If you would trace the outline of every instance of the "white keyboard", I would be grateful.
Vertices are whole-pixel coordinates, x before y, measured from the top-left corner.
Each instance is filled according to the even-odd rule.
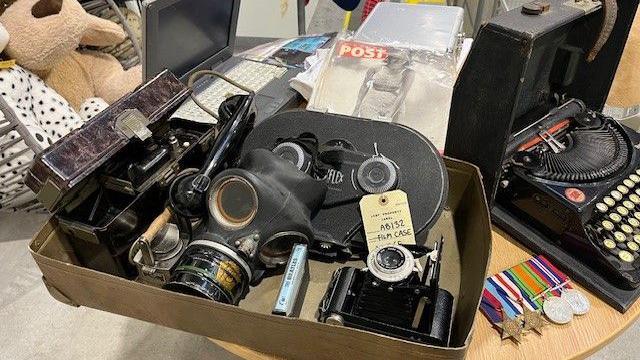
[[[227,77],[256,92],[260,90],[272,80],[286,74],[287,68],[251,61],[242,61],[225,73]],[[221,103],[226,99],[234,95],[241,94],[246,94],[246,92],[221,79],[216,79],[212,82],[208,82],[203,89],[196,93],[197,99],[210,109],[216,113]],[[203,123],[215,124],[217,120],[197,106],[192,99],[188,99],[185,103],[178,108],[171,116],[171,118],[178,118],[191,121]]]

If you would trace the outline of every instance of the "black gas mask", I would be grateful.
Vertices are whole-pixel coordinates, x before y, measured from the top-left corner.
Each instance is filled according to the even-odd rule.
[[[311,244],[314,238],[311,220],[323,203],[327,189],[324,182],[316,179],[287,160],[265,149],[256,149],[245,154],[238,166],[221,172],[213,179],[206,195],[207,218],[176,265],[170,280],[165,286],[169,289],[212,299],[223,303],[236,304],[245,296],[251,283],[259,278],[264,269],[285,264],[294,245],[298,243]]]

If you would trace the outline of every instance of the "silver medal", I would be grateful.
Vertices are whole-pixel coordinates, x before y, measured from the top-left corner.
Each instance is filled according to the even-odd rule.
[[[572,320],[574,315],[572,306],[565,300],[559,297],[554,296],[546,298],[543,303],[543,310],[546,317],[551,321],[557,324],[564,324],[568,323]]]
[[[567,289],[562,291],[561,298],[568,302],[572,308],[575,315],[583,315],[589,312],[590,308],[590,303],[587,297],[582,294],[582,293],[575,289]]]

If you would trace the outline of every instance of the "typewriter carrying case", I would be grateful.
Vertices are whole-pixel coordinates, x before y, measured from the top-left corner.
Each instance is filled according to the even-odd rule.
[[[445,239],[443,268],[440,283],[456,297],[450,348],[429,346],[356,329],[316,322],[316,310],[334,270],[346,264],[310,261],[310,280],[299,319],[270,315],[282,276],[275,276],[264,279],[261,284],[250,291],[248,297],[237,307],[169,291],[80,266],[76,252],[70,243],[74,235],[61,230],[59,222],[54,216],[34,238],[30,245],[32,255],[43,274],[43,280],[51,295],[59,301],[74,306],[86,306],[241,345],[274,356],[295,359],[348,359],[381,356],[386,359],[462,359],[466,353],[480,301],[491,249],[491,228],[488,211],[479,172],[474,165],[445,157],[449,180],[448,202],[445,210],[429,233],[430,241],[443,235]]]
[[[549,0],[546,8],[543,2],[534,2],[497,16],[482,26],[455,85],[446,144],[445,154],[476,164],[480,168],[491,209],[493,221],[533,251],[545,255],[566,271],[575,280],[594,292],[619,311],[625,311],[640,294],[640,289],[628,290],[611,285],[605,276],[586,266],[556,241],[496,202],[496,194],[499,187],[508,146],[515,136],[549,112],[555,105],[556,99],[581,99],[589,109],[600,112],[604,106],[638,6],[638,0],[619,1],[615,24],[610,24],[612,8],[607,17],[600,1],[583,0],[579,1]],[[609,38],[592,62],[587,60],[588,54],[601,35],[606,34],[607,25],[612,25]]]

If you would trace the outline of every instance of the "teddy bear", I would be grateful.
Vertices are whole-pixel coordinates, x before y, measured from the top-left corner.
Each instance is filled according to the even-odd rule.
[[[67,100],[76,111],[81,111],[87,106],[82,104],[89,98],[100,98],[110,104],[136,88],[142,82],[141,65],[135,66],[125,71],[117,60],[111,55],[96,51],[78,50],[78,45],[103,46],[116,45],[125,40],[126,34],[118,24],[89,14],[85,11],[77,0],[2,0],[5,4],[4,12],[0,14],[0,21],[9,33],[9,40],[4,53],[25,69],[39,76],[46,84]]]
[[[102,99],[96,98],[87,99],[83,108],[78,114],[63,97],[50,88],[36,75],[12,62],[3,62],[0,71],[0,211],[30,210],[38,208],[35,196],[26,186],[22,180],[34,156],[60,139],[70,131],[80,126],[108,106]],[[0,22],[0,54],[7,44],[10,37]]]

